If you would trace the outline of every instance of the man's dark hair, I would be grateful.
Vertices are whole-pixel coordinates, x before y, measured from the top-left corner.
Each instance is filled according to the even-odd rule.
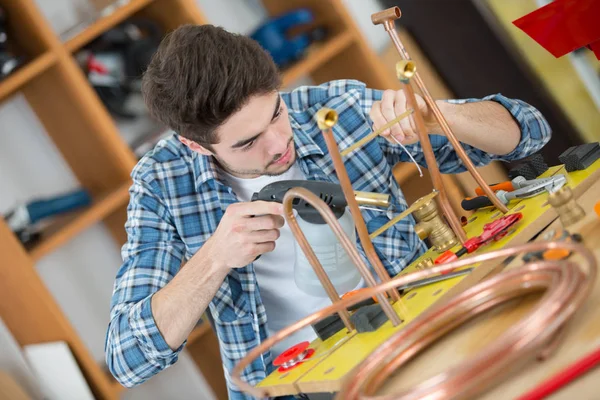
[[[142,93],[146,104],[152,116],[175,131],[180,135],[211,149],[211,145],[219,142],[214,131],[233,114],[241,109],[252,96],[265,94],[278,90],[281,84],[281,80],[277,67],[268,53],[255,41],[245,36],[228,32],[222,28],[210,25],[184,25],[166,35],[152,59],[143,77],[142,84]]]

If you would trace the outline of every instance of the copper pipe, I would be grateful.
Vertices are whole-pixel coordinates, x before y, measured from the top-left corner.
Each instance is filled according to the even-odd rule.
[[[439,192],[438,203],[450,226],[450,227],[462,244],[466,243],[467,237],[461,223],[452,206],[445,190],[444,184],[437,163],[425,124],[421,113],[417,110],[414,114],[419,139],[427,166],[431,176],[434,188]],[[408,99],[409,104],[412,109],[418,110],[418,106],[412,86],[408,83],[401,82],[402,87]]]
[[[355,198],[353,189],[338,148],[337,144],[333,135],[332,128],[337,121],[337,114],[334,110],[323,108],[316,113],[317,121],[322,132],[340,184],[355,223],[358,236],[367,257],[367,258],[382,282],[386,282],[390,280],[389,276],[377,254],[368,232],[367,227]],[[394,302],[400,300],[400,296],[397,290],[393,288],[388,292]],[[401,322],[397,315],[395,319],[391,319],[393,326],[397,326]],[[374,286],[374,284],[369,283],[370,286]]]
[[[389,400],[464,398],[473,398],[503,379],[520,364],[542,354],[546,355],[555,350],[564,329],[565,324],[588,296],[595,280],[597,266],[594,254],[580,245],[553,242],[549,243],[536,243],[538,249],[567,249],[581,253],[589,266],[586,271],[573,262],[557,261],[539,261],[500,274],[471,288],[452,299],[441,307],[431,309],[422,314],[403,330],[398,332],[365,359],[344,385],[336,399]],[[475,356],[455,366],[408,389],[385,396],[373,396],[389,376],[437,339],[463,323],[496,306],[511,299],[539,291],[546,291],[537,306],[502,335]]]
[[[529,339],[544,336],[542,342],[551,336],[582,303],[589,294],[596,277],[597,264],[594,255],[581,244],[561,242],[534,242],[462,258],[455,261],[408,274],[398,276],[373,288],[369,288],[320,310],[275,333],[249,352],[232,370],[232,381],[243,391],[258,398],[273,396],[267,388],[254,387],[241,379],[241,372],[262,354],[288,336],[301,329],[373,296],[394,288],[437,275],[447,273],[459,268],[496,259],[505,259],[510,256],[552,249],[566,249],[582,255],[588,267],[582,272],[576,264],[557,261],[528,264],[501,273],[472,287],[442,306],[430,308],[418,316],[379,347],[356,368],[353,376],[348,376],[338,398],[350,400],[357,397],[344,397],[360,391],[361,377],[368,377],[371,383],[373,367],[385,361],[390,364],[388,354],[396,355],[403,349],[411,350],[410,343],[396,344],[398,337],[406,338],[412,333],[422,334],[425,340],[438,329],[447,330],[439,321],[462,323],[474,316],[463,311],[467,309],[475,313],[482,311],[482,307],[490,307],[522,293],[529,292],[528,286],[535,285],[540,289],[548,288],[539,305],[523,320],[509,329],[511,339]],[[459,372],[468,366],[470,372],[477,371],[468,379],[477,379],[479,373],[495,366],[493,360],[480,356],[489,352],[484,349],[474,359],[465,361],[461,367],[449,371]],[[449,382],[454,384],[444,398],[452,397],[461,382],[450,381],[451,375],[444,375],[433,383],[445,388]],[[526,348],[510,349],[509,353],[512,357],[524,355]],[[417,335],[411,343],[424,344]],[[479,391],[489,381],[480,382]],[[428,380],[419,385],[432,384],[432,380]],[[481,360],[486,361],[485,368],[481,365]],[[465,302],[465,296],[473,302]],[[507,334],[502,337],[504,345]],[[396,394],[392,399],[401,399]],[[468,380],[461,383],[468,386]],[[565,305],[569,314],[565,315]],[[510,369],[504,364],[503,369]],[[535,350],[538,346],[530,346]]]
[[[415,81],[421,92],[425,101],[435,117],[444,133],[467,169],[484,192],[487,197],[491,200],[495,207],[503,213],[507,213],[508,209],[497,197],[478,172],[470,159],[454,135],[439,108],[426,87],[419,74],[415,71],[414,76]],[[373,13],[371,18],[374,25],[382,24],[389,35],[401,58],[405,60],[410,60],[410,56],[405,49],[395,29],[394,21],[402,16],[399,7],[393,7],[374,14]],[[432,172],[432,177],[434,180],[434,173]]]
[[[299,227],[293,212],[293,200],[297,197],[302,199],[315,208],[330,227],[357,268],[367,284],[371,287],[377,286],[368,267],[363,261],[356,249],[356,245],[345,234],[337,219],[326,203],[313,193],[306,189],[298,187],[290,189],[284,196],[283,202],[284,208],[284,216],[289,225],[291,230],[310,263],[330,297],[333,303],[340,301],[340,298],[303,233]],[[392,307],[383,294],[379,294],[377,297],[385,314],[392,322],[396,326],[401,323],[400,319]],[[345,309],[344,314],[348,319],[348,324],[344,321],[347,328],[350,330],[355,329],[349,320],[349,315]]]

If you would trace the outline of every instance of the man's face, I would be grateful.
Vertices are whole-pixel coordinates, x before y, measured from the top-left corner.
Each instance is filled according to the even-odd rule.
[[[217,130],[218,143],[213,145],[212,151],[182,138],[182,142],[202,154],[214,156],[222,168],[231,174],[243,178],[252,178],[264,175],[279,175],[287,171],[295,161],[296,156],[292,130],[288,117],[288,109],[276,91],[269,94],[252,97],[242,109],[234,114],[222,125]]]

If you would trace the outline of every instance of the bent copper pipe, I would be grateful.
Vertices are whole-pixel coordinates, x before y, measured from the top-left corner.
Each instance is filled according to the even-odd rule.
[[[469,319],[470,315],[455,307],[458,303],[474,312],[478,312],[478,305],[485,306],[485,296],[495,298],[496,304],[516,295],[506,289],[516,285],[526,289],[533,282],[542,290],[545,284],[548,289],[539,306],[534,308],[532,313],[518,324],[516,329],[511,328],[511,338],[519,338],[519,333],[523,333],[523,338],[530,339],[540,334],[538,328],[546,327],[551,330],[555,325],[562,326],[569,315],[562,313],[554,320],[556,313],[549,307],[560,308],[566,305],[572,314],[589,294],[596,277],[597,264],[593,253],[580,244],[563,242],[535,242],[501,249],[459,259],[455,261],[404,275],[400,275],[373,288],[369,288],[320,310],[281,330],[250,351],[232,370],[232,381],[243,391],[258,398],[274,396],[267,388],[253,387],[241,378],[242,371],[262,354],[285,338],[301,329],[373,296],[416,281],[452,271],[459,268],[492,260],[501,259],[526,253],[554,249],[565,249],[582,255],[587,267],[585,271],[577,271],[579,266],[573,263],[567,264],[557,261],[529,264],[499,274],[472,287],[442,306],[434,306],[418,316],[375,350],[370,356],[361,363],[348,378],[338,397],[345,399],[350,397],[342,397],[361,390],[353,385],[361,383],[358,378],[365,376],[373,379],[371,373],[373,366],[383,362],[391,363],[386,354],[397,344],[398,336],[410,331],[417,335],[411,342],[401,346],[401,350],[407,348],[416,353],[416,348],[412,348],[413,344],[423,345],[435,329],[444,329],[441,318],[444,322],[456,320],[458,324]],[[483,371],[494,366],[494,360],[487,359],[485,368],[478,364],[479,371]],[[447,383],[451,375],[445,375],[436,381],[441,387]],[[484,380],[479,383],[479,390],[485,387],[492,381]],[[477,358],[465,361],[463,367],[481,359]],[[526,349],[521,348],[516,352],[517,356]],[[466,296],[472,303],[463,303]],[[547,337],[551,337],[552,332],[544,332]],[[573,293],[572,287],[579,285]],[[461,383],[468,386],[468,380]],[[540,343],[533,343],[539,348]],[[428,325],[432,328],[424,330]],[[431,379],[427,381],[431,386]],[[400,398],[394,395],[394,399]]]
[[[417,71],[414,78],[427,104],[432,111],[442,130],[469,172],[480,186],[487,197],[491,200],[495,207],[503,213],[507,213],[508,209],[497,197],[478,172],[470,159],[454,135],[445,118],[426,87]],[[408,61],[410,57],[403,45],[395,29],[394,21],[402,16],[399,7],[393,7],[371,15],[371,19],[373,24],[377,25],[382,24],[389,35],[393,43],[401,58]],[[432,178],[434,174],[432,171]]]
[[[371,240],[364,220],[355,198],[351,183],[340,154],[339,149],[333,135],[332,128],[337,121],[337,113],[333,110],[327,108],[323,108],[317,112],[316,116],[319,127],[322,132],[340,184],[354,220],[359,239],[370,263],[382,282],[386,282],[391,279],[378,256]],[[391,289],[389,294],[394,302],[400,300],[400,295],[396,289]],[[391,319],[393,325],[397,326],[400,322],[399,318]],[[370,281],[369,286],[374,286],[375,282],[369,274]]]
[[[463,245],[466,241],[467,237],[463,227],[451,204],[445,189],[441,174],[439,170],[433,150],[422,115],[419,110],[414,113],[419,139],[427,166],[431,176],[434,188],[439,192],[438,201],[442,212],[446,217],[450,227]],[[418,110],[418,106],[411,83],[405,83],[401,81],[402,87],[408,99],[410,107],[415,110]]]
[[[298,187],[290,189],[284,196],[283,202],[284,210],[284,216],[291,230],[329,296],[333,304],[340,301],[340,297],[333,286],[314,252],[300,228],[293,213],[293,202],[294,198],[300,198],[315,208],[330,227],[357,268],[367,284],[372,287],[377,285],[368,268],[361,258],[354,244],[344,232],[336,217],[327,205],[318,196],[306,189]],[[385,314],[395,326],[401,323],[400,319],[392,307],[383,294],[379,294],[377,298]],[[350,331],[355,328],[350,321],[348,312],[345,309],[340,315],[346,326]]]

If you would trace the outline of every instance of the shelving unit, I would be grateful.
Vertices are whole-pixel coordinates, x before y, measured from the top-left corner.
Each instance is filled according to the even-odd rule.
[[[33,0],[0,0],[0,5],[6,8],[9,18],[9,37],[20,39],[13,47],[28,57],[28,63],[0,82],[0,102],[19,92],[23,94],[81,185],[90,192],[94,200],[90,207],[58,219],[44,232],[40,241],[31,248],[25,248],[12,233],[4,221],[0,219],[0,315],[20,345],[60,340],[68,343],[95,397],[99,399],[117,399],[123,389],[92,356],[36,271],[36,263],[94,224],[103,223],[119,245],[126,241],[124,225],[129,197],[130,173],[138,159],[122,138],[116,124],[90,85],[73,57],[76,52],[105,31],[135,15],[152,18],[167,32],[184,23],[202,24],[208,22],[193,0],[132,0],[108,16],[99,19],[75,36],[63,43],[53,30]],[[386,69],[368,45],[340,0],[319,0],[293,1],[265,0],[264,4],[271,14],[278,14],[295,7],[310,7],[318,17],[318,21],[327,27],[329,38],[311,48],[304,59],[282,72],[284,85],[288,85],[308,74],[317,84],[331,79],[352,78],[361,80],[371,87],[383,89],[399,87],[395,75]],[[187,348],[219,399],[227,397],[217,341],[208,323],[198,326],[189,337]],[[402,182],[417,173],[413,165],[394,170],[398,180]]]

